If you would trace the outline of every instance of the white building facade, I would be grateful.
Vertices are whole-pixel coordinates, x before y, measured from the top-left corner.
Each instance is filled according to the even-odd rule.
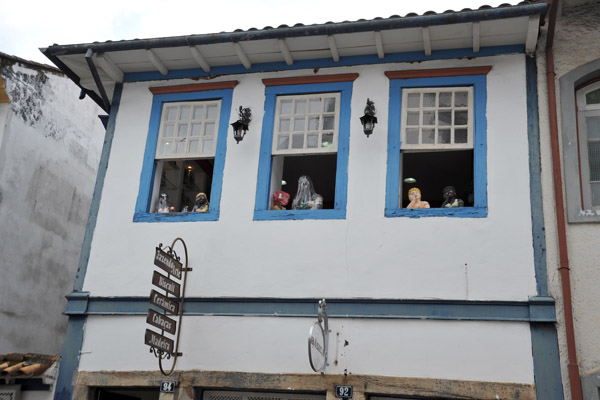
[[[125,395],[152,400],[161,380],[177,380],[176,399],[247,396],[334,398],[336,385],[352,385],[354,398],[490,398],[563,399],[553,303],[547,287],[540,185],[537,98],[534,52],[545,2],[443,14],[161,39],[50,47],[44,52],[110,111],[107,137],[80,268],[66,311],[71,320],[57,399]],[[156,358],[143,341],[146,328],[177,341],[177,336],[150,327],[146,321],[150,300],[156,246],[168,246],[177,237],[186,242],[188,267],[182,322],[178,322],[180,355],[170,377],[161,376]],[[326,299],[329,328],[328,362],[322,375],[311,370],[307,349],[308,331],[317,319],[317,304]],[[239,108],[252,110],[247,134],[237,145],[230,124],[238,120]],[[377,123],[368,137],[360,123],[368,101],[375,103]],[[305,203],[297,196],[300,176],[309,176],[318,195]],[[431,208],[410,209],[407,191],[416,185]],[[444,187],[453,185],[462,206],[445,208]],[[276,210],[272,198],[281,190],[291,195],[285,210]],[[198,192],[209,199],[202,212],[193,211]],[[169,212],[162,212],[161,193],[167,194]],[[175,244],[176,253],[184,260],[182,243]],[[174,359],[163,360],[168,371]]]

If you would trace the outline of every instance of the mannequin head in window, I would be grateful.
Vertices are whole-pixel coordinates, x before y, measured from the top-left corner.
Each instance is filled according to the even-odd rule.
[[[304,175],[299,178],[297,192],[292,204],[292,209],[300,210],[303,209],[321,209],[323,206],[323,197],[315,192],[312,181],[308,176]]]

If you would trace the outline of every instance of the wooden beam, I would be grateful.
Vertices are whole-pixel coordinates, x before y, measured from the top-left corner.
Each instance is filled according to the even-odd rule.
[[[383,59],[385,55],[383,46],[383,42],[382,35],[380,31],[376,31],[375,34],[375,39],[378,57],[378,58]]]
[[[525,50],[527,54],[531,54],[535,53],[539,31],[539,21],[540,15],[534,15],[529,17],[528,26],[527,36],[526,37]]]
[[[339,60],[339,55],[337,47],[333,35],[329,35],[328,38],[329,45],[332,56],[332,58],[334,62],[338,62]]]
[[[147,48],[146,53],[149,59],[154,66],[162,75],[166,75],[168,74],[168,70],[167,68],[153,51],[152,49],[148,49]]]
[[[287,65],[292,65],[294,61],[286,42],[284,38],[282,39],[278,39],[280,50],[282,54]]]
[[[440,69],[407,70],[401,71],[387,71],[383,73],[390,79],[403,79],[412,78],[435,77],[460,76],[471,75],[485,75],[493,68],[490,66],[482,66],[480,67],[448,68]]]
[[[149,90],[154,94],[160,94],[181,93],[185,92],[206,91],[210,90],[233,89],[240,81],[235,80],[233,81],[211,82],[182,85],[162,86],[154,87],[150,87]]]
[[[241,44],[236,42],[237,43],[233,43],[235,51],[242,64],[243,64],[246,69],[250,69],[252,65],[246,53],[242,47]]]
[[[476,53],[480,51],[480,23],[478,22],[474,22],[472,28],[473,41],[472,39],[473,52],[475,52]]]
[[[344,82],[353,81],[357,79],[359,75],[358,73],[349,73],[345,74],[338,74],[315,76],[304,76],[284,78],[275,78],[263,79],[262,81],[265,86],[274,86],[289,85],[302,84],[323,83]]]
[[[95,55],[94,53],[94,57],[98,64],[106,73],[112,79],[116,82],[123,82],[124,72],[111,60],[107,54]]]
[[[210,72],[211,67],[207,60],[206,59],[202,54],[198,48],[197,46],[190,46],[190,52],[195,60],[206,73]]]
[[[431,44],[430,32],[428,27],[423,27],[422,29],[422,33],[424,49],[425,55],[430,56],[432,51]]]
[[[0,103],[10,103],[10,100],[5,90],[5,88],[4,81],[2,77],[0,77]]]

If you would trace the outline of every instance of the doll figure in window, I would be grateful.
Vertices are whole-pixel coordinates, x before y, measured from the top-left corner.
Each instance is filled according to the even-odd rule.
[[[443,208],[464,207],[464,203],[462,199],[457,198],[456,191],[453,186],[448,186],[443,189],[443,193],[444,201],[441,206]]]
[[[415,209],[430,208],[430,204],[426,201],[422,201],[421,198],[421,192],[419,188],[415,187],[412,187],[408,192],[408,197],[410,201],[410,202],[407,206],[407,208],[411,209]]]
[[[311,209],[323,209],[323,197],[315,192],[311,179],[307,176],[301,176],[298,182],[298,186],[296,195],[292,203],[292,209],[296,210]]]
[[[158,205],[157,208],[157,212],[160,213],[168,213],[169,211],[169,206],[167,200],[167,194],[165,193],[161,193],[159,197]]]
[[[194,212],[208,212],[209,210],[209,203],[206,194],[202,192],[201,192],[196,195],[195,202],[194,206],[192,210]]]
[[[290,196],[289,194],[281,190],[277,190],[273,195],[273,205],[272,210],[286,210],[286,206],[287,206],[289,202]]]

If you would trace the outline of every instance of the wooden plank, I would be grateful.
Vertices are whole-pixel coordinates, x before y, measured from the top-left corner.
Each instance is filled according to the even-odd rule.
[[[162,94],[181,93],[186,92],[205,91],[227,89],[233,89],[240,81],[235,80],[233,81],[212,82],[206,83],[201,83],[182,85],[165,86],[157,87],[150,87],[149,90],[154,94]]]
[[[306,76],[283,78],[277,78],[263,79],[262,81],[265,86],[276,86],[289,85],[304,84],[325,83],[344,82],[353,81],[357,79],[359,75],[358,73],[350,73],[346,74],[338,74],[315,76]]]
[[[413,70],[395,71],[386,71],[385,74],[389,79],[407,79],[416,78],[439,77],[455,76],[476,75],[485,75],[493,68],[490,66],[482,66],[480,67],[450,68],[436,69]]]

